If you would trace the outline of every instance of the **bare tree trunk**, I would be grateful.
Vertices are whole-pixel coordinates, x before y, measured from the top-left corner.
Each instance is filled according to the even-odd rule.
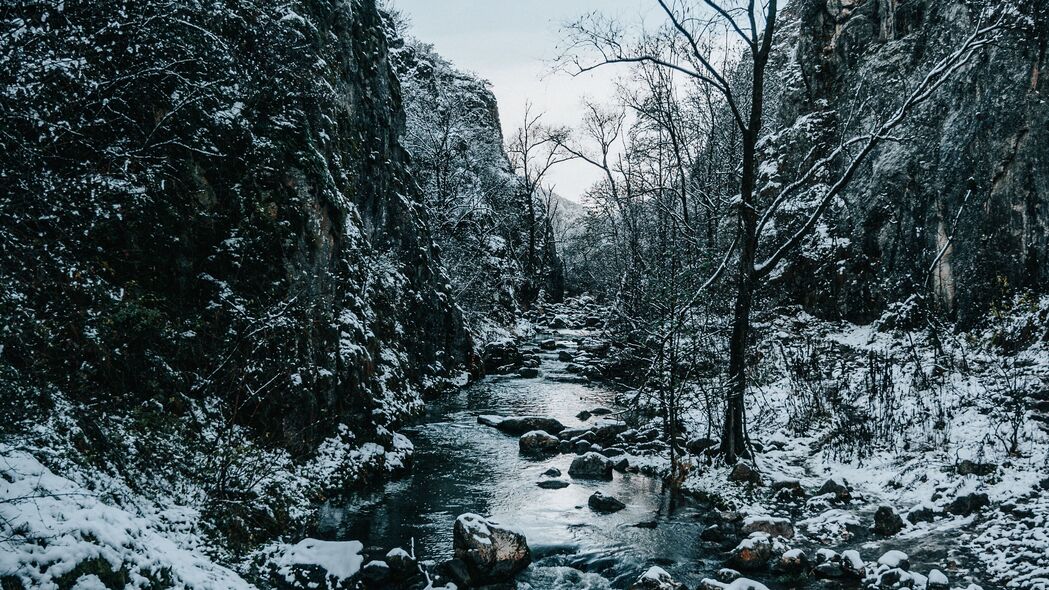
[[[739,456],[746,456],[745,423],[745,395],[747,387],[746,366],[746,351],[751,327],[750,317],[756,280],[754,269],[756,238],[756,214],[754,208],[749,205],[753,187],[753,165],[745,163],[753,160],[754,142],[747,138],[744,148],[745,157],[743,186],[748,195],[741,200],[739,213],[742,235],[734,312],[729,345],[729,386],[722,434],[721,453],[725,462],[729,464],[735,463]]]
[[[742,234],[736,297],[731,335],[729,345],[729,387],[722,435],[721,454],[724,461],[729,464],[734,464],[738,458],[748,456],[745,419],[745,396],[747,388],[746,365],[746,352],[751,326],[750,316],[757,279],[754,268],[757,244],[757,213],[753,201],[756,182],[756,145],[760,135],[763,120],[764,79],[772,28],[771,23],[767,30],[762,50],[754,53],[754,70],[752,76],[751,101],[748,125],[743,134],[743,161],[738,208],[738,217]],[[772,23],[775,17],[775,2],[770,7],[768,17]]]

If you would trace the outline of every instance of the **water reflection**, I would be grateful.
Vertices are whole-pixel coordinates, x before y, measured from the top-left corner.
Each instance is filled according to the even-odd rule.
[[[624,587],[649,565],[660,563],[686,583],[698,582],[701,571],[710,567],[697,560],[700,507],[676,505],[671,495],[663,493],[660,482],[647,476],[616,473],[612,482],[569,479],[566,472],[574,455],[562,455],[536,460],[519,455],[517,439],[475,422],[479,414],[536,415],[556,418],[569,427],[584,425],[575,415],[599,407],[613,407],[614,393],[604,388],[544,379],[523,379],[494,377],[435,402],[423,422],[405,430],[417,447],[411,474],[384,489],[346,500],[331,501],[323,507],[318,533],[326,538],[362,540],[368,546],[387,548],[406,544],[412,537],[424,558],[441,559],[451,557],[453,519],[463,512],[477,512],[525,532],[537,563],[520,578],[522,588],[593,588]],[[628,508],[613,514],[596,514],[586,505],[590,495],[598,489],[623,501]],[[541,489],[535,484],[550,467],[559,468],[570,485],[561,489]],[[563,371],[563,364],[547,357],[542,368],[547,373]]]

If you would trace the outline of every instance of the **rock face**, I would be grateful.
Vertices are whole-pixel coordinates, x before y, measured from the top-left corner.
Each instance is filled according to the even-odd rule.
[[[471,585],[480,585],[506,582],[531,563],[531,553],[524,536],[501,526],[478,515],[467,513],[456,518],[453,533],[454,556],[463,562],[470,580],[461,580]]]
[[[269,433],[294,453],[310,452],[343,422],[363,441],[422,406],[418,392],[443,387],[452,371],[476,368],[471,339],[447,288],[399,138],[405,129],[400,87],[390,63],[388,27],[374,0],[295,0],[288,4],[143,0],[118,25],[111,19],[121,2],[18,4],[4,16],[26,24],[18,59],[6,60],[0,104],[3,179],[20,179],[0,196],[3,279],[21,299],[35,303],[23,310],[5,296],[0,312],[9,325],[3,335],[4,361],[80,403],[119,398],[125,407],[139,407],[161,390],[250,400],[230,414]],[[35,63],[78,63],[76,73],[55,85]],[[162,395],[155,402],[168,415],[185,409]],[[50,134],[59,128],[79,141],[57,141]],[[33,238],[12,229],[31,222]],[[66,361],[80,358],[74,378]],[[193,60],[173,60],[172,55],[193,55]]]
[[[411,155],[410,172],[422,190],[423,201],[433,212],[432,234],[443,255],[440,261],[456,294],[456,302],[466,311],[468,320],[493,322],[510,327],[518,313],[519,290],[516,283],[522,272],[513,252],[519,252],[526,238],[523,223],[513,214],[523,210],[511,165],[504,150],[496,99],[484,80],[459,70],[436,53],[430,44],[408,38],[392,51],[392,61],[402,85],[406,115],[405,147]],[[506,365],[505,361],[487,362],[492,369]]]
[[[858,320],[879,318],[889,302],[902,300],[916,289],[928,290],[945,313],[967,323],[983,316],[987,303],[1015,288],[1042,288],[1049,277],[1049,170],[1043,159],[1049,143],[1049,102],[1045,101],[1044,51],[1049,37],[1049,18],[1038,2],[1006,1],[974,4],[955,0],[872,1],[830,0],[792,3],[783,11],[778,45],[769,68],[777,80],[769,82],[779,106],[771,125],[795,128],[766,144],[767,170],[797,170],[804,151],[789,147],[812,142],[792,142],[806,122],[817,122],[820,137],[840,136],[847,120],[865,128],[882,119],[943,55],[972,31],[983,6],[1012,7],[1030,21],[1011,30],[956,75],[913,115],[900,131],[909,141],[884,143],[860,169],[843,198],[849,204],[827,217],[830,240],[809,249],[784,274],[784,285],[791,289],[793,298],[818,312]]]
[[[572,477],[588,479],[599,479],[612,480],[613,462],[604,456],[594,452],[589,452],[573,459],[569,469],[569,473]]]

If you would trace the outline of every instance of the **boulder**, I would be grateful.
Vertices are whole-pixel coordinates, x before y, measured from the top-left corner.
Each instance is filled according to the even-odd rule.
[[[881,568],[877,574],[876,587],[888,589],[891,588],[913,588],[915,584],[914,576],[904,569],[900,568],[893,568],[887,569]]]
[[[530,367],[526,366],[521,368],[517,370],[517,376],[521,378],[536,378],[539,376],[539,372],[538,368],[534,367]]]
[[[943,515],[934,508],[929,506],[920,506],[912,509],[907,513],[907,519],[910,523],[915,524],[923,522],[933,522],[938,517]]]
[[[607,444],[613,442],[616,436],[628,430],[626,423],[618,420],[600,419],[594,423],[591,429],[593,433],[595,440]]]
[[[580,348],[584,351],[599,356],[607,354],[611,347],[611,343],[608,341],[591,339],[587,339],[581,344]]]
[[[501,526],[476,514],[467,513],[459,516],[455,522],[453,532],[453,545],[455,558],[462,561],[469,576],[469,585],[479,585],[499,583],[508,581],[531,563],[531,553],[524,535]]]
[[[578,437],[588,434],[590,432],[589,429],[583,428],[566,428],[557,435],[563,440],[572,441]]]
[[[741,531],[743,534],[748,535],[755,532],[763,532],[773,537],[782,537],[786,539],[794,538],[795,530],[791,521],[786,518],[766,516],[747,516],[743,521]]]
[[[631,590],[686,590],[685,586],[675,581],[668,572],[657,566],[653,566],[640,576],[629,588]]]
[[[754,467],[746,463],[740,463],[735,464],[727,477],[729,481],[751,485],[761,485],[761,475]]]
[[[512,339],[504,339],[486,344],[483,348],[481,353],[482,361],[485,371],[489,373],[505,372],[517,366],[521,361],[521,355],[515,343]]]
[[[776,560],[773,566],[773,571],[778,574],[789,576],[799,576],[805,573],[808,568],[808,559],[805,553],[800,549],[790,549],[779,556]]]
[[[477,422],[480,424],[493,427],[497,427],[505,418],[501,416],[493,415],[479,415],[477,418]]]
[[[840,562],[845,575],[857,579],[861,579],[865,577],[865,564],[857,550],[846,550],[841,553]]]
[[[518,436],[533,430],[542,430],[555,435],[564,430],[564,426],[556,419],[536,416],[520,416],[516,417],[505,417],[494,426],[504,432]]]
[[[543,350],[552,350],[556,349],[556,341],[552,338],[541,340],[538,344],[539,348]]]
[[[573,444],[572,449],[574,452],[581,455],[591,451],[592,445],[591,443],[585,440],[578,440]]]
[[[841,557],[838,553],[830,549],[824,548],[820,548],[815,553],[815,563],[819,564],[831,562],[841,562]]]
[[[874,515],[874,521],[873,532],[878,535],[883,536],[892,536],[900,532],[904,527],[904,521],[896,511],[891,506],[880,506],[876,511]]]
[[[560,477],[562,474],[561,470],[555,467],[552,467],[544,471],[542,475],[549,477]]]
[[[373,560],[364,565],[361,570],[361,577],[366,587],[371,588],[379,588],[386,587],[389,583],[392,577],[392,571],[389,565],[385,561],[377,560]]]
[[[938,569],[932,569],[927,578],[927,583],[926,590],[949,590],[949,579]]]
[[[702,540],[716,543],[722,543],[726,541],[727,537],[726,532],[722,526],[716,524],[708,526],[700,533],[700,537]]]
[[[521,435],[519,442],[520,453],[533,456],[547,454],[556,454],[559,450],[560,440],[558,437],[541,430],[534,430]]]
[[[688,452],[695,455],[699,455],[709,448],[716,446],[718,443],[715,439],[707,437],[700,437],[689,440],[686,444],[685,447]]]
[[[589,452],[575,458],[572,462],[569,468],[569,475],[576,478],[583,478],[612,480],[613,464],[611,460],[597,453]]]
[[[985,493],[970,493],[970,494],[958,496],[947,506],[947,511],[953,514],[963,516],[968,516],[989,505],[989,496]]]
[[[537,482],[538,487],[545,489],[561,489],[569,486],[570,484],[568,482],[558,479],[547,479]]]
[[[960,462],[957,466],[956,470],[959,475],[974,475],[980,477],[987,476],[995,473],[997,469],[997,465],[993,463],[975,462],[967,459]]]
[[[560,350],[558,353],[558,360],[564,362],[570,362],[574,360],[574,355],[570,352],[566,350]]]
[[[470,573],[464,560],[454,558],[441,563],[437,568],[438,572],[454,581],[461,586],[468,587],[471,582]]]
[[[772,542],[768,533],[756,532],[744,539],[734,548],[730,552],[726,564],[730,567],[742,571],[754,571],[764,569],[767,565],[772,556]]]
[[[389,566],[395,577],[404,578],[418,573],[418,563],[408,552],[401,548],[394,548],[387,553],[384,560]]]
[[[588,504],[591,509],[597,512],[608,513],[616,512],[625,508],[625,504],[614,497],[605,495],[600,491],[596,491],[589,497]]]
[[[778,498],[803,498],[806,493],[799,480],[793,479],[779,479],[771,483],[771,488]]]
[[[882,555],[877,561],[878,565],[885,566],[886,568],[908,570],[910,566],[909,558],[907,554],[897,550],[889,550]]]
[[[844,573],[843,568],[839,562],[825,562],[817,565],[813,568],[813,575],[819,578],[830,579],[843,577]]]
[[[730,568],[724,567],[718,569],[715,573],[715,578],[720,582],[727,584],[743,577],[739,571]]]
[[[698,587],[698,590],[769,590],[768,587],[756,581],[740,577],[728,583],[723,583],[710,579],[703,579]]]
[[[852,491],[847,481],[841,478],[828,478],[820,488],[816,494],[820,496],[831,495],[834,501],[844,503],[851,501],[852,497]]]

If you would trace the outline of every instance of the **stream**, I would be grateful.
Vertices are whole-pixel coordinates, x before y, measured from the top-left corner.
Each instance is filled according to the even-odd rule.
[[[613,481],[579,480],[566,475],[574,453],[535,458],[519,454],[518,438],[477,422],[479,414],[531,415],[555,418],[569,428],[586,425],[575,415],[599,407],[616,409],[614,391],[599,384],[580,383],[557,358],[557,351],[541,351],[540,377],[494,376],[427,403],[427,413],[402,431],[415,443],[413,466],[407,475],[376,490],[328,502],[321,509],[317,535],[325,539],[358,539],[379,559],[389,548],[413,545],[419,558],[440,561],[452,557],[452,525],[458,514],[474,512],[525,533],[533,554],[533,564],[517,577],[519,589],[626,588],[651,566],[657,564],[691,589],[722,567],[723,553],[700,540],[700,531],[714,520],[709,506],[663,489],[662,482],[647,475],[615,472]],[[910,553],[915,564],[934,563],[950,552],[952,533],[892,545]],[[588,497],[597,489],[622,501],[627,508],[612,514],[595,513],[587,505]],[[550,467],[559,468],[570,485],[562,489],[541,489],[536,484]],[[868,539],[865,559],[875,559],[885,547]],[[562,331],[556,335],[570,349],[575,332]],[[772,588],[778,587],[772,580],[762,580]]]
[[[535,563],[517,578],[520,588],[625,588],[651,565],[659,564],[690,587],[719,567],[716,554],[708,565],[695,558],[702,551],[698,534],[706,507],[664,493],[661,482],[647,475],[615,473],[613,482],[571,479],[566,475],[574,453],[536,459],[520,455],[517,438],[476,422],[478,414],[533,415],[556,418],[570,428],[585,425],[575,415],[599,407],[614,408],[614,391],[596,385],[567,382],[574,380],[554,352],[542,351],[541,377],[494,376],[427,404],[427,414],[404,431],[416,447],[411,473],[382,489],[322,507],[319,533],[327,537],[353,539],[384,548],[403,546],[412,538],[421,558],[440,560],[452,557],[452,523],[460,513],[475,512],[522,531],[527,537]],[[596,514],[587,505],[587,498],[598,489],[623,501],[628,508],[613,514]],[[559,468],[571,485],[562,489],[541,489],[535,484],[549,467]]]

